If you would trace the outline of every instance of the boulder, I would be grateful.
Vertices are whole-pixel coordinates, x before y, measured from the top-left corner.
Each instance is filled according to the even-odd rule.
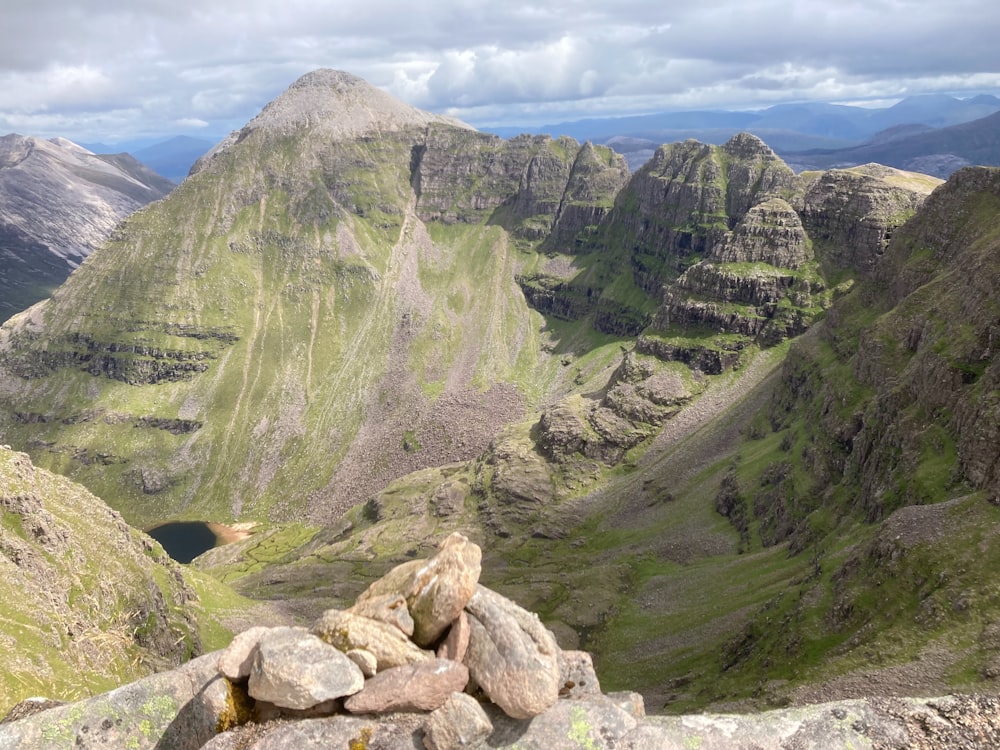
[[[360,669],[343,653],[312,634],[293,628],[273,628],[260,637],[249,678],[249,695],[255,699],[270,702],[282,708],[302,710],[327,701],[356,693],[364,687],[364,677]]]
[[[472,677],[492,701],[512,718],[529,718],[543,712],[554,704],[559,696],[560,679],[559,650],[554,637],[541,623],[536,615],[525,610],[513,602],[480,585],[466,608],[470,626],[470,639],[465,661]]]
[[[375,657],[371,652],[364,649],[352,649],[346,652],[347,657],[353,661],[359,668],[366,679],[374,676],[377,672],[377,661]]]
[[[442,706],[451,694],[465,689],[469,679],[469,672],[465,665],[453,661],[441,659],[431,659],[415,664],[397,667],[380,672],[366,682],[363,690],[347,699],[344,704],[346,709],[353,713],[383,713],[399,711],[432,711]]]
[[[51,708],[31,716],[0,725],[0,750],[74,748],[81,750],[111,748],[197,750],[223,729],[249,719],[249,714],[243,714],[233,686],[218,673],[219,652],[192,660],[178,669],[156,674],[95,697]]]
[[[218,667],[220,674],[235,681],[247,678],[250,674],[258,643],[260,639],[269,629],[262,626],[255,626],[236,635],[227,648],[223,650],[219,658]]]
[[[455,692],[451,695],[441,707],[431,713],[424,726],[424,744],[427,750],[455,750],[477,747],[489,737],[493,730],[493,726],[480,703],[468,694]]]
[[[552,750],[556,748],[588,748],[594,750],[606,748],[660,748],[664,749],[692,747],[716,748],[710,743],[675,744],[669,735],[663,735],[644,745],[629,743],[631,733],[640,725],[635,718],[608,700],[589,699],[585,701],[561,700],[529,722],[514,720],[494,710],[490,715],[495,728],[488,742],[491,748],[516,748],[520,750]],[[765,744],[759,747],[772,747]]]
[[[397,628],[382,622],[344,611],[331,609],[326,611],[312,628],[312,632],[324,641],[345,653],[354,649],[364,649],[375,656],[378,671],[402,665],[415,663],[432,657],[432,654],[417,647]]]
[[[438,553],[428,560],[416,560],[401,564],[373,583],[358,599],[352,610],[359,612],[379,608],[385,597],[404,596],[414,623],[412,639],[419,646],[429,647],[434,644],[459,614],[473,594],[481,571],[481,549],[460,533],[454,532],[441,543]]]
[[[290,721],[271,722],[263,725],[248,725],[219,735],[203,746],[202,750],[423,750],[421,726],[426,716],[419,714],[399,714],[376,718],[346,715]]]

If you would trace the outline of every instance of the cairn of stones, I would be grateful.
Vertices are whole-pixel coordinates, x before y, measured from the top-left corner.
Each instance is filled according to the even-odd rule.
[[[482,550],[458,532],[441,542],[438,552],[429,559],[404,562],[376,581],[346,610],[328,609],[310,629],[291,627],[255,627],[238,634],[218,658],[218,671],[249,699],[245,708],[257,723],[276,718],[308,718],[341,714],[385,714],[401,712],[427,712],[422,739],[429,750],[472,746],[488,738],[494,729],[483,704],[489,701],[512,719],[529,719],[549,710],[560,698],[580,698],[601,695],[590,655],[581,651],[563,651],[537,616],[479,583]]]

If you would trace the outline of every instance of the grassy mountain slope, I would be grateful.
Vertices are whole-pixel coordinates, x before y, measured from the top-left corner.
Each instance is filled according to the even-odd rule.
[[[0,696],[0,714],[20,699],[39,694],[68,699],[79,698],[183,661],[200,652],[204,643],[216,647],[218,627],[206,616],[198,592],[237,603],[237,599],[210,580],[183,572],[154,541],[125,524],[122,518],[81,486],[32,465],[27,455],[2,447],[0,451]]]

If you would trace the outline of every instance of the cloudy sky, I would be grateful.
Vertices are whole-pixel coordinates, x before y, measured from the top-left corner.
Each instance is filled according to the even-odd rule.
[[[185,134],[215,138],[241,126],[302,73],[322,66],[351,71],[420,108],[452,114],[480,127],[505,124],[537,125],[594,116],[701,108],[761,108],[781,101],[891,101],[910,94],[945,92],[960,96],[1000,92],[1000,4],[993,0],[632,0],[74,0],[4,0],[0,15],[0,134],[8,132],[112,143],[137,137]]]

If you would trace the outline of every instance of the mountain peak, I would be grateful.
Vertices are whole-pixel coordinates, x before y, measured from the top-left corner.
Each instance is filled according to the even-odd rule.
[[[726,152],[739,157],[748,158],[759,156],[764,156],[777,158],[772,149],[762,140],[759,137],[748,132],[740,132],[731,137],[724,145],[723,148]]]
[[[267,105],[246,127],[250,130],[264,129],[284,133],[301,128],[318,128],[328,135],[340,138],[350,138],[372,132],[396,131],[410,127],[422,127],[436,121],[467,128],[471,127],[455,119],[425,112],[410,106],[353,74],[330,69],[318,69],[304,75],[295,81],[288,89]]]

